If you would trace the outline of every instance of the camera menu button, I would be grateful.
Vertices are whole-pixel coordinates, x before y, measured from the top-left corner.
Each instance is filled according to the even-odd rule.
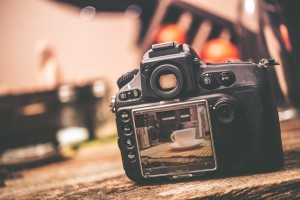
[[[211,73],[207,73],[203,75],[202,75],[199,82],[200,82],[201,87],[205,88],[206,89],[213,89],[217,87],[218,85],[216,80],[214,76],[215,75],[209,74]]]
[[[125,122],[129,121],[130,119],[130,113],[128,111],[124,110],[125,111],[121,111],[119,115],[120,116],[122,121]]]

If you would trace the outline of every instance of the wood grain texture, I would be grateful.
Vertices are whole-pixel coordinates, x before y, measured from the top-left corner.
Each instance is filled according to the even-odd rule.
[[[190,180],[186,180],[148,185],[138,185],[129,180],[124,174],[118,148],[116,144],[94,147],[80,150],[76,156],[72,159],[18,172],[21,175],[5,180],[5,187],[0,188],[0,199],[108,199],[214,199],[229,199],[233,198],[240,199],[300,199],[300,127],[290,129],[285,129],[282,133],[283,146],[285,151],[285,166],[282,170],[275,172],[259,174],[247,174],[236,176],[206,177]]]

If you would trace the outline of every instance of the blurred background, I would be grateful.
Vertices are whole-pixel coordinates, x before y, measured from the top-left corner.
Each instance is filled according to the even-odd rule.
[[[21,166],[68,155],[68,148],[75,149],[86,143],[109,141],[115,141],[117,135],[113,116],[108,109],[110,98],[119,90],[115,83],[119,76],[139,66],[143,54],[155,43],[173,41],[190,44],[204,61],[213,63],[237,60],[249,60],[257,63],[263,58],[273,58],[280,61],[281,65],[268,69],[275,93],[281,121],[290,120],[298,117],[300,102],[300,28],[299,24],[300,16],[298,10],[300,2],[296,0],[212,0],[208,1],[202,0],[94,0],[22,1],[13,0],[9,1],[0,1],[0,115],[0,166]]]

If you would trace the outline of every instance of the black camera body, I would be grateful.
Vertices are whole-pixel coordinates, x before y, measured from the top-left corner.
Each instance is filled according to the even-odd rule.
[[[192,48],[185,44],[169,43],[155,44],[144,56],[140,66],[140,70],[133,70],[119,78],[118,83],[120,89],[113,101],[111,106],[116,115],[116,121],[118,132],[118,142],[126,175],[132,180],[137,182],[165,177],[173,179],[191,177],[206,173],[225,172],[260,172],[276,170],[283,167],[283,156],[279,123],[277,110],[267,73],[267,66],[275,65],[274,60],[268,60],[264,59],[258,64],[250,62],[228,62],[217,64],[207,64],[202,62]]]

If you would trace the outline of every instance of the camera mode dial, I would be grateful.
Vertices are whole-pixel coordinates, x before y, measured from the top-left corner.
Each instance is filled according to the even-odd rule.
[[[119,88],[120,89],[128,83],[136,76],[139,71],[139,69],[135,69],[131,71],[126,73],[127,74],[124,74],[120,77],[119,78],[117,81],[117,84]]]

